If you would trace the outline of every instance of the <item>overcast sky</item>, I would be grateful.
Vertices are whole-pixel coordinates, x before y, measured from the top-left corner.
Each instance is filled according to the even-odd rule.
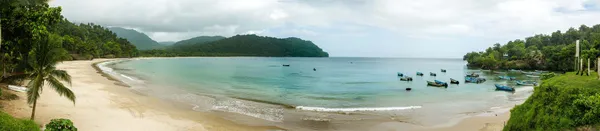
[[[590,26],[600,23],[600,0],[53,0],[50,5],[63,7],[63,16],[73,22],[94,23],[106,26],[116,26],[135,29],[148,35],[156,41],[176,41],[202,35],[213,35],[230,36],[238,34],[253,34],[285,38],[292,36],[310,40],[334,56],[385,57],[415,57],[460,58],[466,53],[472,51],[481,51],[495,43],[505,43],[510,40],[519,39],[536,34],[548,34],[557,30],[565,30],[571,27],[578,27],[583,24]]]

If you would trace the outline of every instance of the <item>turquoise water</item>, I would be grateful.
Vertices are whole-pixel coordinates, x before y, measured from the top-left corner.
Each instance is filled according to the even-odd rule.
[[[448,119],[461,114],[485,111],[491,108],[513,103],[527,97],[528,93],[519,94],[520,88],[511,81],[499,80],[495,79],[499,75],[507,75],[516,76],[521,80],[535,80],[519,73],[505,73],[495,74],[488,71],[474,70],[467,69],[466,62],[459,59],[418,59],[396,58],[283,58],[237,57],[215,58],[205,58],[142,59],[122,62],[111,66],[118,72],[123,74],[129,79],[139,81],[148,88],[166,90],[172,89],[194,94],[234,98],[289,107],[301,107],[294,110],[325,111],[393,111],[410,110],[410,112],[403,111],[406,116],[417,117],[448,116]],[[487,78],[487,82],[480,84],[464,84],[464,75],[470,72],[476,72]],[[430,87],[426,86],[426,81],[439,80],[449,82],[451,78],[461,81],[459,85],[452,84],[446,88]],[[496,91],[493,85],[497,83],[506,84],[517,87],[517,93],[511,93]],[[400,81],[397,72],[413,77],[412,82]],[[416,72],[424,72],[424,76],[415,76]],[[438,73],[436,77],[429,76],[430,72]],[[448,73],[442,73],[439,69],[446,69]],[[412,91],[406,91],[405,88],[412,88]],[[289,63],[289,67],[281,66]],[[215,105],[216,100],[209,103]],[[280,115],[286,115],[284,113],[274,113]],[[236,108],[229,105],[227,108]],[[446,120],[437,120],[441,123]],[[421,120],[419,117],[413,120]],[[245,114],[239,111],[237,113]]]

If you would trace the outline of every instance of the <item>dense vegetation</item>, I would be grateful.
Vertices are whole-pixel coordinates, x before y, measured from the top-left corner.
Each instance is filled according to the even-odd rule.
[[[127,39],[130,42],[137,47],[138,50],[145,50],[162,48],[163,46],[146,35],[137,31],[130,29],[126,29],[118,27],[110,27],[109,30],[113,32],[119,37]]]
[[[178,46],[180,48],[185,47],[191,45],[198,44],[202,44],[210,42],[217,41],[223,39],[227,38],[226,37],[218,36],[198,36],[200,37],[195,37],[190,39],[179,41],[173,44],[174,45]]]
[[[15,118],[1,111],[0,112],[0,131],[39,131],[40,129],[37,124],[33,121],[29,120],[26,120]]]
[[[551,130],[571,130],[588,126],[596,128],[600,125],[600,82],[595,72],[590,76],[579,76],[574,73],[569,73],[562,75],[553,77],[543,81],[541,85],[535,88],[534,93],[521,105],[515,107],[511,112],[511,116],[507,124],[504,129],[506,131],[521,131],[538,130],[542,131]]]
[[[593,62],[600,54],[599,47],[600,49],[600,25],[596,25],[591,28],[583,24],[579,29],[571,28],[565,32],[558,31],[554,32],[550,35],[544,35],[542,34],[528,37],[523,40],[518,39],[513,41],[510,41],[503,46],[498,43],[482,52],[472,52],[465,55],[463,59],[467,61],[469,67],[488,69],[534,69],[560,71],[571,71],[575,69],[575,41],[579,39],[581,48],[581,58],[591,58]],[[591,62],[591,65],[596,64]]]
[[[213,39],[206,39],[211,37],[204,37],[203,41],[195,40],[200,42],[192,44],[188,42],[181,43],[179,42],[168,48],[163,50],[152,50],[139,52],[141,56],[162,56],[166,57],[179,56],[260,56],[283,57],[328,57],[329,55],[316,45],[311,42],[297,38],[287,38],[283,39],[253,35],[237,35],[229,38],[221,39],[217,37],[212,37]]]

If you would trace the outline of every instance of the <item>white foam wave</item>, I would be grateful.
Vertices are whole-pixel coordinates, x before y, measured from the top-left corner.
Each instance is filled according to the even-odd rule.
[[[295,109],[302,110],[312,111],[325,112],[348,112],[367,111],[387,111],[402,110],[415,109],[422,108],[421,106],[417,106],[399,107],[385,107],[367,108],[333,108],[315,107],[311,107],[299,106]]]

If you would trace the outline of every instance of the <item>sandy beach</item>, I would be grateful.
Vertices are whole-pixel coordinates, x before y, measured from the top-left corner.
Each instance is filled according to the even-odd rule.
[[[58,118],[64,118],[71,119],[79,130],[86,131],[115,131],[119,130],[136,131],[192,131],[215,130],[229,131],[232,130],[263,130],[274,129],[271,127],[255,127],[239,125],[211,114],[182,109],[174,104],[154,98],[134,93],[129,89],[116,81],[110,80],[106,77],[102,76],[92,65],[98,62],[106,61],[106,59],[97,59],[90,61],[69,61],[63,62],[57,65],[57,69],[66,70],[72,77],[72,84],[70,88],[77,96],[75,105],[70,101],[60,96],[52,89],[45,87],[38,102],[35,121],[39,124],[47,124],[51,119]],[[20,100],[7,101],[3,101],[4,111],[16,117],[29,119],[32,108],[26,104],[26,93],[12,92],[19,96]]]

